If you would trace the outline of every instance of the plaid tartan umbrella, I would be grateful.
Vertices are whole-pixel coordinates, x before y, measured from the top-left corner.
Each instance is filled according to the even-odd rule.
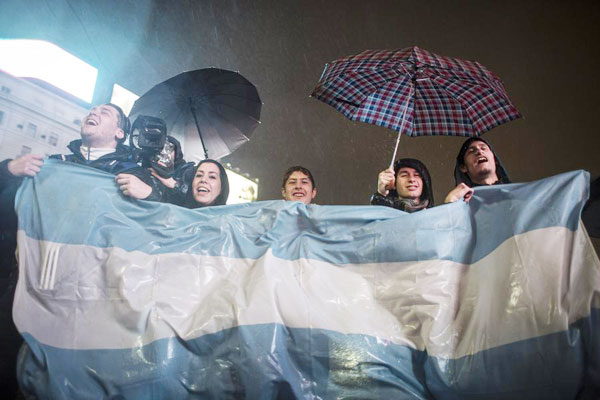
[[[400,135],[417,136],[443,135],[460,136],[477,136],[497,126],[520,117],[520,113],[512,104],[498,77],[477,62],[441,56],[416,47],[397,50],[368,50],[359,54],[340,59],[326,65],[318,84],[311,95],[337,109],[351,120],[364,122],[389,128],[399,132],[392,162],[395,158]]]

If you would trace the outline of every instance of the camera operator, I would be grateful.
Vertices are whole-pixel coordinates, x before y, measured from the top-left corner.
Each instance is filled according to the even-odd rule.
[[[194,173],[195,166],[193,162],[186,162],[183,156],[180,142],[172,136],[167,136],[168,147],[170,152],[170,159],[166,160],[162,157],[156,162],[161,166],[168,169],[173,169],[169,176],[163,176],[154,168],[150,169],[151,173],[165,188],[162,201],[182,206],[186,206],[187,202],[187,195]],[[172,168],[168,165],[172,161]]]
[[[138,162],[151,173],[155,186],[160,186],[160,201],[182,206],[186,204],[187,192],[194,175],[194,164],[185,162],[180,143],[174,138],[166,135],[167,126],[162,119],[143,115],[137,118],[132,127],[132,133],[130,137],[130,146],[135,154]],[[142,199],[153,191],[149,184],[127,174],[120,174],[117,178],[117,183],[121,184],[123,193],[134,198]]]

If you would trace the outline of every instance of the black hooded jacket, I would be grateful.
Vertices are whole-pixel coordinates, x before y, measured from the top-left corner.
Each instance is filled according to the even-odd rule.
[[[496,167],[496,173],[498,180],[493,184],[504,184],[511,183],[508,173],[495,152],[488,142],[479,137],[473,137],[466,140],[463,144],[457,156],[454,174],[455,178],[455,184],[465,183],[468,187],[484,186],[472,182],[468,175],[460,170],[460,166],[464,166],[464,157],[469,146],[475,141],[480,141],[486,144],[493,153]]]
[[[589,235],[596,238],[600,238],[600,176],[590,183],[590,194],[589,199],[583,210],[582,217],[583,222],[587,230]]]
[[[420,198],[421,202],[428,201],[426,208],[434,207],[434,199],[431,179],[427,168],[421,161],[409,158],[405,158],[399,160],[394,163],[394,170],[396,178],[400,169],[404,167],[414,168],[420,175],[423,181],[423,186],[422,193]],[[389,191],[388,195],[384,196],[377,192],[372,195],[370,201],[371,205],[379,205],[391,207],[404,211],[411,212],[410,210],[406,209],[398,195],[397,191],[394,189]]]
[[[227,175],[225,170],[223,166],[217,161],[210,159],[206,159],[199,162],[195,169],[193,169],[193,174],[185,179],[189,179],[188,184],[190,188],[187,193],[186,208],[200,208],[204,207],[211,206],[225,205],[229,194],[229,184]],[[221,186],[221,190],[219,194],[213,203],[205,205],[197,203],[193,197],[192,182],[197,170],[200,166],[206,162],[210,162],[214,164],[218,167],[220,172]]]
[[[172,177],[176,183],[174,188],[163,187],[163,201],[169,203],[181,206],[187,206],[188,199],[187,196],[188,191],[195,172],[195,167],[193,162],[186,162],[184,158],[180,142],[176,139],[168,135],[167,140],[173,145],[175,154]]]

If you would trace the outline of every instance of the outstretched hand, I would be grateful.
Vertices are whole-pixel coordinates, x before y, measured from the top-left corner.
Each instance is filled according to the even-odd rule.
[[[137,177],[131,174],[122,173],[117,175],[115,179],[123,195],[131,197],[137,199],[144,199],[150,196],[152,192],[152,187],[148,185],[141,180]]]
[[[450,203],[455,202],[461,199],[468,203],[473,195],[474,189],[470,187],[464,183],[461,183],[454,188],[454,189],[449,192],[444,201],[444,203]]]
[[[27,154],[19,157],[15,159],[10,161],[7,166],[9,172],[14,176],[19,177],[28,176],[32,177],[36,175],[40,170],[40,169],[43,164],[43,156],[35,154]]]
[[[390,190],[395,188],[395,174],[393,168],[389,168],[380,172],[378,176],[378,184],[377,189],[378,193],[384,196],[387,196]]]

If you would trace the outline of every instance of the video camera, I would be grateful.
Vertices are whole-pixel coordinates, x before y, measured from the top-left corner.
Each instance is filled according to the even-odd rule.
[[[140,115],[136,119],[131,128],[130,142],[130,146],[136,157],[136,161],[141,161],[143,168],[152,168],[162,177],[167,178],[172,176],[174,168],[174,158],[172,155],[174,148],[173,144],[167,140],[167,127],[165,121],[159,118],[150,116]]]

